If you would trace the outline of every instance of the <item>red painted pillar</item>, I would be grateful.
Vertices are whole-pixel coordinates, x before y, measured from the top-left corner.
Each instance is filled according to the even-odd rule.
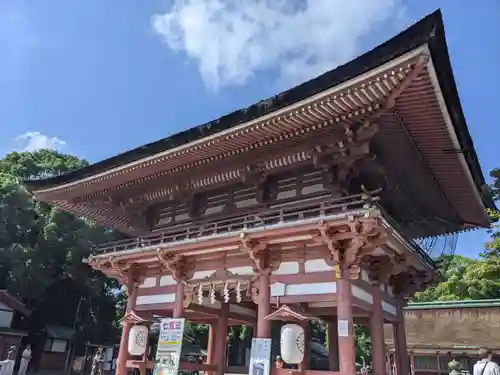
[[[338,335],[337,318],[333,317],[331,321],[329,321],[327,326],[328,332],[328,339],[329,361],[329,371],[339,371],[339,360],[338,339]]]
[[[351,281],[344,275],[342,278],[337,280],[337,305],[338,327],[338,343],[340,372],[344,375],[356,375],[355,358],[355,340],[353,326],[352,299]]]
[[[214,353],[215,339],[215,332],[217,328],[216,323],[210,323],[209,326],[208,342],[207,349],[207,358],[206,363],[208,364],[212,364],[216,361],[214,361],[214,357],[215,351]]]
[[[224,375],[226,366],[227,346],[228,325],[229,309],[229,304],[225,303],[222,303],[220,315],[219,314],[217,325],[217,334],[215,337],[215,362],[218,366],[216,373],[218,375]]]
[[[308,370],[310,358],[311,334],[308,320],[303,326],[304,330],[304,357],[302,361],[298,366],[298,370],[302,372]]]
[[[384,319],[382,313],[382,309],[381,292],[379,284],[375,283],[372,288],[373,302],[373,309],[371,317],[371,327],[372,349],[372,355],[373,373],[376,375],[386,375],[385,350],[384,333],[383,329]]]
[[[270,314],[270,277],[268,273],[265,273],[259,276],[259,302],[258,306],[257,327],[257,338],[270,338],[271,331],[270,326],[271,322],[264,318]]]
[[[132,325],[124,320],[123,324],[119,350],[117,361],[116,371],[116,375],[127,375],[127,370],[126,364],[128,357],[128,347],[129,333]],[[138,286],[130,275],[128,285],[128,298],[127,302],[126,313],[131,311],[135,309],[137,297],[137,292]]]
[[[179,281],[176,285],[175,301],[174,306],[173,314],[173,318],[182,318],[184,314],[184,284],[180,282]]]
[[[396,308],[397,310],[397,319],[394,325],[394,332],[396,355],[397,369],[398,375],[408,375],[410,369],[409,358],[406,339],[405,326],[403,309],[404,303],[404,299],[398,299]]]

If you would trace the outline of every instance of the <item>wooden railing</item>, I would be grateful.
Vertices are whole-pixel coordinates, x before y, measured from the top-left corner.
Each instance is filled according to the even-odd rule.
[[[366,194],[358,194],[322,202],[306,202],[290,204],[277,204],[268,209],[253,213],[202,223],[194,223],[180,227],[171,227],[161,232],[147,236],[107,243],[97,249],[96,255],[111,253],[163,245],[175,242],[198,239],[204,237],[227,234],[233,232],[256,229],[276,225],[297,222],[303,220],[325,217],[366,208],[373,204],[375,198]]]

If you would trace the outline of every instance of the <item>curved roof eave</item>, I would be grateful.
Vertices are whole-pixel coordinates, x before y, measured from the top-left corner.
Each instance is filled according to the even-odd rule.
[[[23,183],[32,191],[47,189],[58,185],[71,183],[148,157],[220,132],[286,107],[361,75],[403,55],[423,45],[427,45],[432,55],[440,85],[460,144],[474,181],[479,191],[482,192],[486,184],[471,137],[466,124],[451,66],[445,38],[445,34],[441,11],[437,10],[386,42],[353,60],[300,85],[243,109],[238,110],[210,122],[191,128],[168,137],[125,152],[80,169],[62,175],[40,180],[28,180]],[[492,199],[481,194],[485,207],[496,209]]]

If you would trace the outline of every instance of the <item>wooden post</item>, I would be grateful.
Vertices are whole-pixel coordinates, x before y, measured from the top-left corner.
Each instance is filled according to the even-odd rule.
[[[176,285],[175,300],[174,308],[173,313],[173,318],[182,318],[184,314],[184,284],[180,281],[178,281]]]
[[[119,350],[116,367],[116,375],[127,375],[127,370],[126,364],[128,357],[128,345],[129,335],[132,324],[124,319],[123,324]],[[128,292],[128,298],[127,302],[126,313],[127,313],[135,309],[137,297],[138,286],[134,279],[133,274],[133,268],[131,268],[129,272],[129,279],[127,284]]]
[[[403,308],[404,304],[404,299],[398,299],[396,308],[397,310],[397,319],[394,326],[394,330],[395,342],[397,369],[398,375],[408,375],[410,368],[408,351],[407,346],[405,329]]]
[[[226,366],[227,346],[228,325],[229,311],[229,304],[225,303],[222,303],[220,314],[218,318],[217,329],[218,331],[215,337],[215,361],[218,365],[216,373],[218,375],[224,375]]]
[[[257,327],[257,338],[270,338],[271,331],[270,322],[264,318],[270,314],[270,278],[269,273],[265,272],[260,275],[259,280],[259,302],[258,306]]]
[[[352,298],[351,282],[346,271],[343,274],[341,278],[337,280],[337,305],[338,327],[338,343],[340,372],[344,375],[356,375],[355,358],[355,340],[353,326]]]
[[[308,370],[310,358],[311,335],[310,331],[309,322],[307,321],[303,324],[304,332],[304,357],[301,363],[299,364],[298,369],[299,371],[304,372]]]
[[[339,361],[338,340],[338,336],[337,317],[333,317],[328,323],[327,330],[328,328],[328,334],[329,366],[329,371],[339,371]]]
[[[378,283],[374,283],[372,287],[373,303],[372,307],[373,307],[371,318],[372,355],[373,373],[376,375],[386,375],[385,353],[384,351],[385,347],[383,326],[384,320],[382,313],[381,294],[380,286]]]
[[[206,363],[209,364],[213,364],[215,361],[214,354],[215,354],[214,350],[215,342],[215,332],[217,329],[217,324],[215,323],[210,323],[209,326],[208,340],[207,349],[207,358]]]

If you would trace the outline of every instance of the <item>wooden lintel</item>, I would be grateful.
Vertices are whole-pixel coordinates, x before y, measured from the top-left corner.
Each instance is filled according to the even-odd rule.
[[[188,310],[198,313],[214,317],[218,317],[221,313],[221,310],[216,308],[197,304],[189,304]],[[244,315],[239,313],[229,312],[228,318],[233,320],[252,323],[256,321],[254,317]]]

